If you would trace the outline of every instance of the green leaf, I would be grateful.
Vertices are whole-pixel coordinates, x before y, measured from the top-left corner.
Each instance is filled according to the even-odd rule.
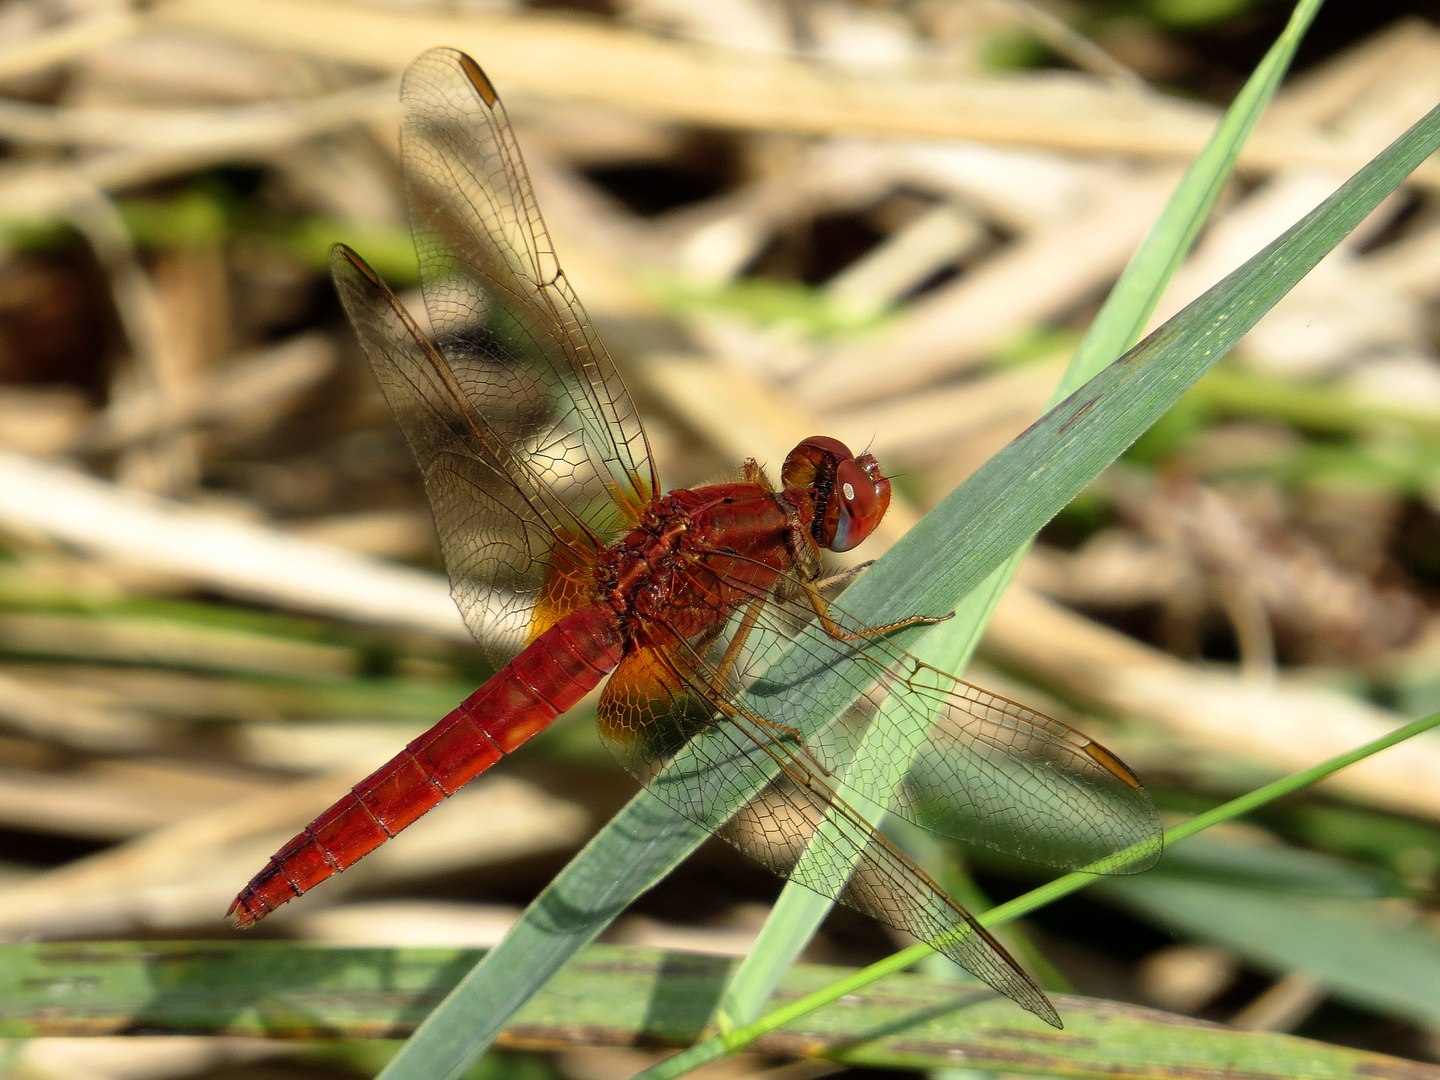
[[[1277,975],[1300,971],[1315,978],[1331,995],[1359,1006],[1431,1026],[1440,1021],[1440,935],[1400,900],[1395,908],[1376,901],[1329,896],[1305,896],[1230,880],[1178,873],[1163,866],[1150,874],[1100,883],[1094,887],[1104,895],[1174,933],[1220,945],[1254,966]]]
[[[1276,895],[1365,900],[1395,895],[1399,884],[1388,875],[1333,856],[1275,843],[1243,840],[1229,835],[1202,835],[1166,853],[1155,871],[1176,880],[1197,880]]]
[[[1304,0],[1295,7],[1289,23],[1250,77],[1126,267],[1076,351],[1049,402],[1053,407],[1135,343],[1229,178],[1242,147],[1274,93],[1322,0]],[[794,884],[787,885],[719,1012],[721,1030],[746,1022],[758,1014],[785,967],[792,963],[818,928],[831,906],[829,900]],[[942,671],[962,672],[968,664],[998,603],[1019,567],[1026,549],[1021,545],[982,584],[911,610],[926,613],[954,609],[955,617],[929,634],[917,655]],[[877,725],[860,756],[869,774],[880,774],[875,762],[886,762],[893,786],[898,786],[910,765],[885,744],[885,730]],[[952,551],[968,552],[957,542]]]
[[[758,1020],[720,1036],[714,1036],[642,1072],[635,1080],[668,1080],[750,1044],[808,1014],[857,993],[881,979],[898,973],[934,953],[931,943],[919,943],[800,999],[783,1005]],[[1355,763],[1440,726],[1440,712],[1394,730],[1366,744],[1237,797],[1166,830],[1165,847],[1167,851],[1217,825],[1237,819],[1307,787]],[[1068,873],[982,914],[978,921],[989,929],[1018,919],[1100,880],[1098,876],[1124,866],[1135,853],[1122,851],[1080,871]]]
[[[878,623],[895,614],[947,610],[954,598],[975,588],[1157,418],[1422,161],[1440,145],[1440,109],[1421,120],[1305,218],[1054,409],[978,470],[849,591],[845,605],[859,618]],[[706,834],[642,792],[612,820],[538,898],[515,929],[432,1015],[383,1075],[385,1080],[454,1078],[479,1056],[513,1013],[570,955],[600,932],[610,919],[693,851]],[[812,685],[818,713],[833,705],[819,680]]]
[[[1350,806],[1330,804],[1308,804],[1267,815],[1267,825],[1283,835],[1326,850],[1374,862],[1397,874],[1413,887],[1427,890],[1435,888],[1435,875],[1440,866],[1440,830],[1433,825],[1397,816]]]
[[[226,1035],[289,1039],[392,1038],[406,1033],[473,963],[479,952],[465,949],[337,948],[274,942],[171,941],[40,944],[0,946],[0,1037],[21,1038],[127,1033]],[[1058,999],[1071,1024],[1063,1037],[982,989],[920,975],[903,974],[772,1034],[760,1048],[783,1054],[798,1048],[851,1064],[880,1068],[929,1068],[960,1063],[975,1069],[1101,1078],[1122,1074],[1135,1080],[1206,1080],[1222,1073],[1260,1080],[1346,1080],[1403,1075],[1411,1080],[1440,1080],[1440,1068],[1278,1034],[1227,1031],[1139,1007],[1066,995]],[[623,946],[592,946],[576,957],[511,1020],[500,1042],[534,1048],[637,1045],[688,1046],[702,1033],[734,961]],[[845,977],[848,969],[802,964],[788,972],[779,994],[789,1000]]]

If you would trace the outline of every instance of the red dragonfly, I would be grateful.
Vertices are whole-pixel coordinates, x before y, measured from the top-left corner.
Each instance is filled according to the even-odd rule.
[[[555,720],[609,676],[597,709],[600,734],[622,764],[676,811],[710,829],[783,876],[941,946],[958,964],[1057,1027],[1060,1018],[1042,992],[993,938],[871,823],[885,810],[936,832],[1054,867],[1075,868],[1136,844],[1146,852],[1130,869],[1150,864],[1159,853],[1159,815],[1135,775],[1103,746],[1051,719],[934,670],[886,640],[896,628],[938,620],[914,617],[879,627],[863,626],[826,598],[820,552],[852,549],[873,532],[892,494],[876,460],[826,436],[807,438],[783,462],[778,489],[752,460],[737,481],[662,494],[638,413],[556,261],[509,121],[490,83],[472,58],[437,48],[418,57],[403,79],[403,163],[430,329],[424,330],[374,271],[351,249],[337,245],[331,263],[340,297],[421,468],[458,606],[475,634],[504,666],[466,701],[352,790],[281,849],[238,896],[229,913],[244,927],[356,862]],[[909,772],[889,777],[858,750],[878,733],[900,748]],[[810,720],[820,700],[833,705],[827,724]]]

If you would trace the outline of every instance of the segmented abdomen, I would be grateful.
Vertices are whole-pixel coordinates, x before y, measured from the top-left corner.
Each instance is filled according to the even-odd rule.
[[[355,863],[545,727],[585,696],[622,658],[622,638],[616,614],[608,607],[588,606],[563,617],[452,712],[412,742],[401,753],[357,785],[282,848],[236,898],[228,913],[239,927],[250,925],[284,903]]]

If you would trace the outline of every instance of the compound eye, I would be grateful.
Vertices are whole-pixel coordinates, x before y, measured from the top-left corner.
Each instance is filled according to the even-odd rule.
[[[864,461],[851,458],[838,464],[832,497],[837,505],[839,519],[829,549],[840,553],[855,547],[871,534],[883,516],[890,498],[890,487],[888,479],[874,476],[878,469],[865,467]],[[868,462],[873,466],[873,458]]]

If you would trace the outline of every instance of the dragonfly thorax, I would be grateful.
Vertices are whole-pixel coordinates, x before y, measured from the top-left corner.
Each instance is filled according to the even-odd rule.
[[[739,482],[673,491],[650,505],[641,524],[605,551],[600,568],[600,599],[616,611],[636,645],[652,647],[687,639],[723,623],[740,605],[772,589],[781,574],[795,567],[794,539],[805,532],[806,523],[791,501],[757,483]]]

